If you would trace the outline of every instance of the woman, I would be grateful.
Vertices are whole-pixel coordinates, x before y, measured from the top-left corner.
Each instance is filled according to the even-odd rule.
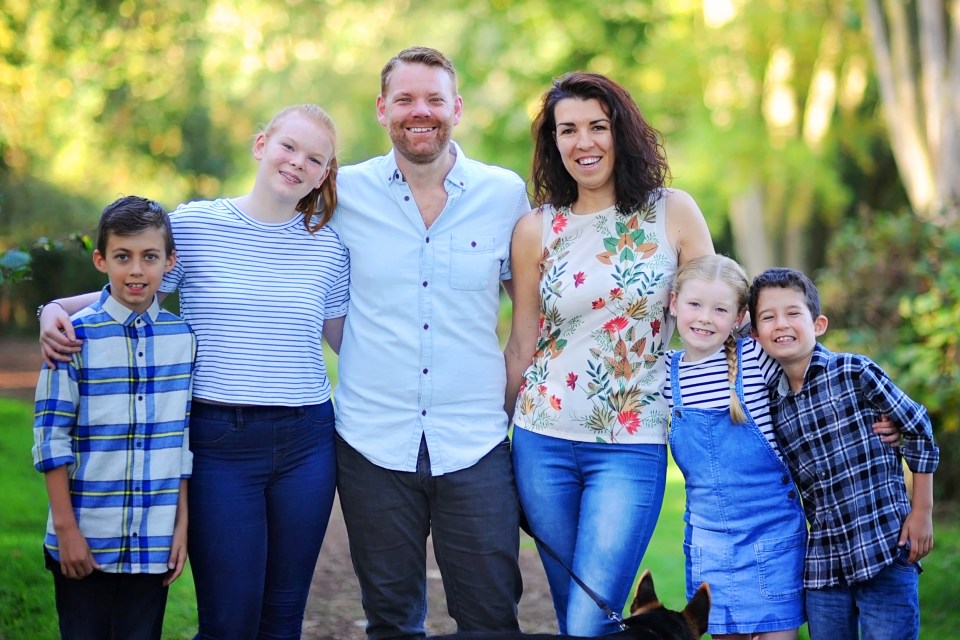
[[[197,592],[200,638],[242,639],[263,637],[299,639],[309,587],[330,514],[335,488],[334,423],[329,384],[321,355],[321,335],[338,348],[348,301],[348,256],[337,235],[326,226],[336,204],[335,128],[329,116],[316,105],[297,105],[280,111],[254,140],[252,152],[259,165],[252,191],[244,196],[183,204],[170,217],[177,250],[176,266],[164,279],[162,291],[180,290],[181,313],[197,336],[198,348],[190,422],[190,446],[195,458],[189,486],[189,554]],[[43,354],[48,361],[77,350],[67,313],[86,306],[84,295],[47,305],[41,319]]]
[[[672,331],[666,314],[673,276],[679,264],[714,251],[702,213],[687,193],[665,188],[668,169],[659,136],[645,121],[628,92],[603,75],[573,71],[553,83],[532,126],[535,143],[533,170],[534,199],[539,206],[516,224],[512,248],[514,307],[512,331],[506,350],[508,375],[507,408],[515,407],[513,445],[516,479],[522,508],[533,532],[615,611],[624,606],[662,505],[667,462],[666,435],[668,408],[661,392],[667,373],[664,350]],[[561,566],[541,550],[561,633],[580,636],[600,635],[618,630]]]

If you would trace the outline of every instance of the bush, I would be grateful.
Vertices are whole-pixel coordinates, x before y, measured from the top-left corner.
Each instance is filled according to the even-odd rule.
[[[9,333],[36,330],[34,311],[38,305],[55,298],[85,292],[99,290],[106,282],[105,276],[94,268],[91,257],[92,246],[89,236],[77,233],[61,241],[53,241],[46,238],[41,238],[28,247],[24,247],[4,253],[2,263],[3,285],[0,289],[0,332]]]
[[[960,458],[960,430],[960,261],[960,229],[939,227],[922,221],[911,215],[872,214],[847,225],[831,242],[827,250],[828,264],[819,274],[825,314],[832,320],[825,340],[832,348],[865,353],[884,367],[900,387],[929,410],[944,459]],[[955,465],[941,464],[937,474],[938,490],[951,499],[960,497],[960,469]]]

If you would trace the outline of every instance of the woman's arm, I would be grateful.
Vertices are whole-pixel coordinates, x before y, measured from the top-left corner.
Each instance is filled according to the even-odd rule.
[[[683,191],[674,189],[668,189],[666,197],[665,207],[666,217],[666,228],[670,243],[678,255],[678,264],[682,265],[692,258],[715,253],[711,236],[704,217],[696,203],[690,195]]]
[[[540,263],[542,255],[541,224],[542,213],[538,210],[534,210],[522,217],[514,229],[511,247],[511,258],[512,282],[506,288],[513,301],[513,309],[511,330],[504,352],[507,380],[504,409],[512,422],[515,405],[525,370],[532,362],[539,334],[540,300],[539,290],[540,274]]]

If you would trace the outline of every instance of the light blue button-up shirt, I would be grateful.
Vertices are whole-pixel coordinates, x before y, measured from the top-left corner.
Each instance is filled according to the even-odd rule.
[[[331,223],[351,255],[350,297],[339,361],[339,384],[335,392],[337,433],[375,465],[391,470],[415,471],[421,435],[426,438],[433,476],[469,468],[504,439],[508,430],[503,405],[506,379],[504,362],[496,332],[500,281],[510,279],[509,250],[514,224],[529,208],[524,182],[516,173],[468,159],[454,142],[457,158],[444,183],[448,196],[445,208],[430,228],[426,228],[410,189],[399,170],[393,152],[341,170],[338,176],[338,207]]]

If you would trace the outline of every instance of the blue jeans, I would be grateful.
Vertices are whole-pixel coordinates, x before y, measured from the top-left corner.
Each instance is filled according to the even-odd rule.
[[[901,551],[895,561],[869,580],[851,585],[806,590],[806,607],[811,640],[859,640],[858,626],[864,640],[907,640],[918,638],[920,625],[918,588],[920,567],[906,561],[907,552]]]
[[[374,464],[337,436],[338,488],[354,567],[361,587],[362,602],[367,619],[367,638],[425,638],[426,596],[426,539],[432,533],[436,561],[442,577],[449,615],[456,621],[459,632],[518,631],[517,606],[523,589],[518,562],[519,542],[518,511],[508,444],[506,440],[469,468],[432,477],[428,452],[422,439],[416,472],[389,471]]]
[[[303,407],[235,407],[193,402],[190,420],[190,442],[194,457],[193,474],[189,483],[189,553],[196,589],[200,632],[195,638],[230,640],[262,638],[299,640],[309,588],[331,511],[335,488],[334,412],[329,402]]]
[[[45,565],[54,577],[55,599],[61,640],[100,640],[114,638],[129,640],[160,640],[168,589],[162,584],[165,574],[134,574],[94,572],[80,580],[68,578],[62,575],[60,564],[44,550]]]
[[[662,505],[665,486],[667,454],[665,445],[614,444],[570,441],[516,428],[513,433],[513,459],[520,502],[532,531],[562,559],[564,563],[612,609],[619,613],[627,602],[642,558],[655,528]],[[560,633],[578,636],[605,635],[619,630],[616,624],[608,620],[596,603],[573,581],[565,569],[540,548],[540,555],[551,590]]]

